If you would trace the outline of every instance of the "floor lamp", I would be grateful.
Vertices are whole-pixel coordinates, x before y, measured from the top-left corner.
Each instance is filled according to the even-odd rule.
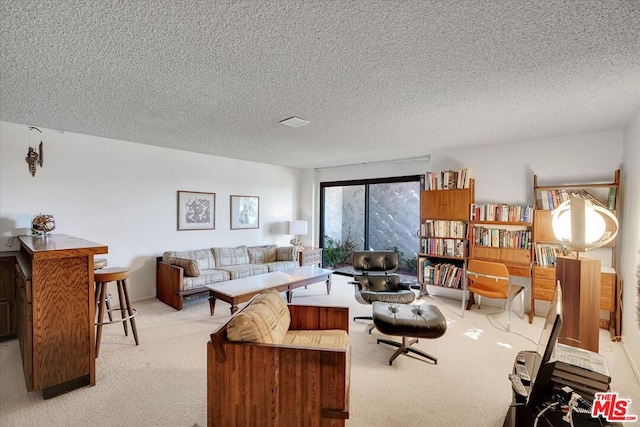
[[[576,253],[576,257],[558,256],[556,262],[556,279],[561,285],[563,297],[563,324],[558,341],[564,344],[597,352],[599,351],[599,310],[601,271],[601,261],[595,258],[581,257],[580,253],[606,245],[616,237],[618,230],[618,221],[614,214],[604,207],[593,205],[589,200],[579,197],[574,197],[560,204],[551,217],[554,236],[564,245]],[[607,223],[611,224],[612,229],[608,229]]]

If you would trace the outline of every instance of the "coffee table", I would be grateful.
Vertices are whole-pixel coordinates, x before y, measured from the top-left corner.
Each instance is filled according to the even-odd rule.
[[[209,294],[210,314],[214,315],[215,304],[216,298],[231,304],[231,314],[235,313],[238,309],[238,304],[248,301],[254,296],[269,289],[275,289],[281,292],[287,292],[287,302],[291,304],[293,289],[305,286],[322,281],[326,281],[327,294],[330,294],[332,270],[323,269],[314,265],[312,266],[304,266],[292,269],[279,271],[243,278],[226,281],[206,286],[209,290]]]

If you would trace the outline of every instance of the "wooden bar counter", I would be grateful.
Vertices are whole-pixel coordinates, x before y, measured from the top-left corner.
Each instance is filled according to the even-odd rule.
[[[42,390],[44,399],[50,398],[86,385],[95,386],[95,344],[94,255],[108,253],[108,246],[63,234],[53,234],[46,236],[19,236],[21,246],[16,265],[16,282],[18,290],[18,334],[22,355],[26,386],[29,391]]]

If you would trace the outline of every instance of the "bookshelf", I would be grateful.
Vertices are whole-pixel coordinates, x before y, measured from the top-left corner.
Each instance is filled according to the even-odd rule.
[[[458,189],[456,184],[453,188],[425,190],[421,191],[420,204],[420,242],[421,246],[418,256],[418,281],[420,285],[420,297],[429,294],[426,286],[435,286],[463,290],[466,277],[466,268],[468,257],[469,219],[470,206],[474,201],[474,179],[461,179],[459,184],[467,187]],[[424,188],[438,188],[437,186],[431,187],[427,186]]]
[[[558,257],[576,257],[558,243],[553,233],[551,224],[552,210],[570,197],[583,197],[612,211],[616,217],[619,210],[620,178],[620,170],[616,170],[613,175],[613,180],[608,182],[591,182],[564,184],[553,184],[539,185],[537,174],[533,176],[533,187],[535,206],[533,217],[533,245],[534,257],[530,316],[535,316],[535,300],[549,301],[553,295],[556,279],[556,264]],[[616,271],[617,265],[617,258],[616,239],[597,251],[602,262],[599,298],[599,310],[609,312],[609,319],[599,319],[599,326],[608,329],[613,337],[617,337],[620,332],[619,277]],[[613,224],[607,219],[607,230],[613,229]]]
[[[470,244],[469,259],[474,259],[501,263],[506,266],[511,276],[523,277],[531,281],[531,272],[533,257],[532,247],[533,207],[526,205],[514,205],[498,203],[480,204],[472,204],[470,214]],[[529,322],[533,321],[533,317],[530,313]]]

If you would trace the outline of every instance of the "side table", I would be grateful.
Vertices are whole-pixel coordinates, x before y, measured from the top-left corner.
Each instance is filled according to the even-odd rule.
[[[322,248],[304,247],[298,252],[298,260],[300,266],[315,265],[321,268],[322,258]]]

